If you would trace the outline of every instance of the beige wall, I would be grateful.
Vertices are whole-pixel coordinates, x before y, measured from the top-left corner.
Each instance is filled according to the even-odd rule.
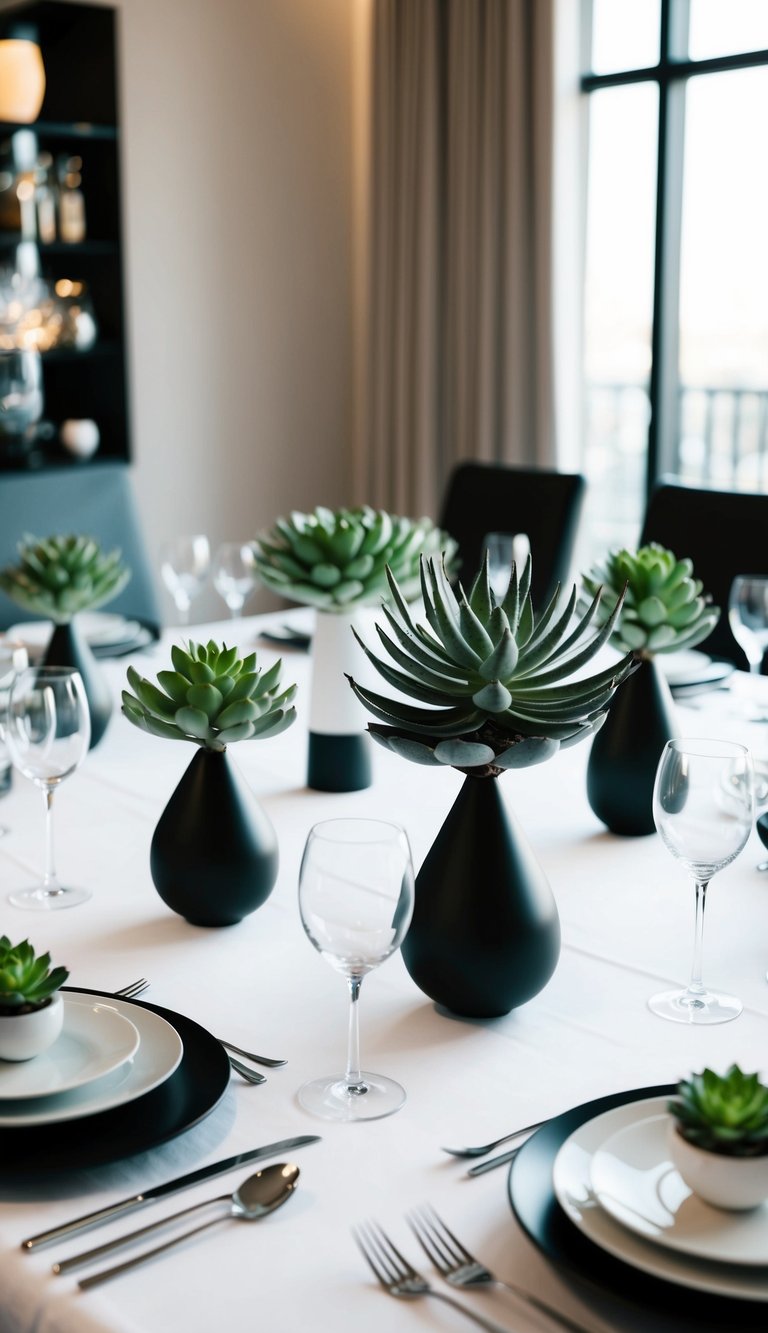
[[[286,510],[347,499],[352,403],[352,96],[354,0],[121,0],[123,163],[134,446],[139,497],[153,554],[163,536],[205,529],[214,542],[248,536]],[[221,606],[209,596],[200,612]]]

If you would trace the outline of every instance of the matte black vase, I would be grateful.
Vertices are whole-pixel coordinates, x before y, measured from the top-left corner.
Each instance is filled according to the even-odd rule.
[[[96,746],[106,731],[113,709],[112,693],[86,640],[74,619],[68,623],[55,625],[42,665],[54,667],[71,667],[78,670],[82,678],[89,707],[91,726],[90,748]]]
[[[668,740],[679,736],[674,703],[667,681],[654,659],[645,659],[634,673],[624,681],[615,694],[605,722],[593,739],[587,770],[587,795],[592,810],[611,832],[627,836],[647,835],[655,831],[652,804],[655,776],[662,750]]]
[[[163,902],[194,925],[226,926],[235,924],[266,901],[275,883],[278,870],[278,847],[273,827],[237,768],[224,752],[200,748],[185,772],[158,822],[151,844],[150,865],[153,882]]]
[[[535,996],[553,975],[560,953],[560,927],[556,904],[548,882],[520,828],[502,800],[497,779],[468,776],[416,878],[414,916],[401,949],[406,968],[417,985],[429,997],[457,1015],[476,1018],[497,1018]]]

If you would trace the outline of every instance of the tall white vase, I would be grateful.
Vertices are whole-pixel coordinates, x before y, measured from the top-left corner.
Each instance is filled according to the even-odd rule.
[[[366,674],[367,662],[352,633],[352,626],[360,627],[362,617],[317,611],[312,647],[312,673],[309,714],[309,744],[307,785],[313,789],[338,792],[360,790],[372,784],[370,742],[365,732],[367,714],[353,693],[346,676],[351,675],[357,680]]]

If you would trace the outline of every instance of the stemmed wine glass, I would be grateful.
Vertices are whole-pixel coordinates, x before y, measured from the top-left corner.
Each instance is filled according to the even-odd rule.
[[[161,548],[160,557],[162,578],[174,601],[182,625],[188,625],[192,600],[199,594],[207,578],[210,565],[210,547],[207,535],[197,534],[190,536],[183,536],[164,542]]]
[[[656,827],[669,851],[687,868],[695,883],[695,928],[692,970],[688,988],[658,993],[648,1001],[650,1009],[662,1018],[696,1024],[713,1024],[727,1021],[740,1015],[743,1005],[738,998],[705,988],[702,978],[703,930],[707,886],[714,874],[735,859],[747,842],[754,818],[754,780],[751,754],[745,746],[724,740],[687,739],[667,741],[658,766],[653,797],[653,810]]]
[[[54,864],[52,816],[53,793],[62,781],[78,768],[88,750],[91,731],[89,709],[81,675],[71,668],[34,667],[23,670],[16,678],[11,688],[7,714],[6,741],[15,766],[42,791],[46,814],[46,845],[45,870],[41,884],[8,895],[8,901],[17,907],[40,910],[48,910],[73,906],[88,900],[92,896],[88,889],[62,887],[57,877]]]
[[[768,576],[740,575],[734,579],[729,596],[729,622],[734,636],[746,655],[751,673],[760,674],[763,657],[768,647]]]
[[[23,645],[7,641],[0,644],[0,796],[4,795],[11,789],[12,763],[5,739],[6,716],[11,687],[18,673],[28,667],[28,660],[26,650]],[[0,825],[0,837],[5,836],[9,831],[6,825]]]
[[[214,586],[227,605],[231,615],[234,619],[241,614],[245,601],[255,586],[256,582],[256,563],[253,547],[247,543],[225,543],[218,548],[214,561],[212,573]]]
[[[404,939],[412,915],[414,879],[409,843],[402,827],[371,819],[342,818],[319,823],[311,829],[304,850],[299,879],[299,902],[302,924],[312,944],[329,963],[347,978],[350,996],[347,1071],[308,1082],[299,1089],[298,1098],[304,1108],[325,1119],[348,1121],[380,1118],[399,1110],[407,1095],[399,1084],[384,1076],[361,1070],[359,1057],[358,1002],[362,979],[395,951]]]

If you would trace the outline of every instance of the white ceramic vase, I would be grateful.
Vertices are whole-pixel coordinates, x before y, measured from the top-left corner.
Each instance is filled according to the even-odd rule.
[[[351,676],[358,680],[368,664],[352,632],[352,627],[360,628],[365,618],[359,615],[318,611],[312,643],[312,673],[309,712],[308,786],[317,790],[344,792],[367,788],[371,782],[370,740],[365,733],[367,714],[355,696],[346,677]]]
[[[671,1160],[684,1181],[694,1193],[706,1202],[718,1208],[735,1211],[743,1211],[755,1208],[768,1199],[768,1154],[746,1157],[737,1157],[709,1151],[692,1144],[679,1133],[674,1119],[670,1118],[668,1129],[668,1144]]]
[[[16,1062],[29,1060],[47,1050],[58,1038],[62,1030],[64,1011],[62,996],[58,993],[53,996],[50,1003],[41,1008],[26,1013],[0,1015],[0,1060]]]

